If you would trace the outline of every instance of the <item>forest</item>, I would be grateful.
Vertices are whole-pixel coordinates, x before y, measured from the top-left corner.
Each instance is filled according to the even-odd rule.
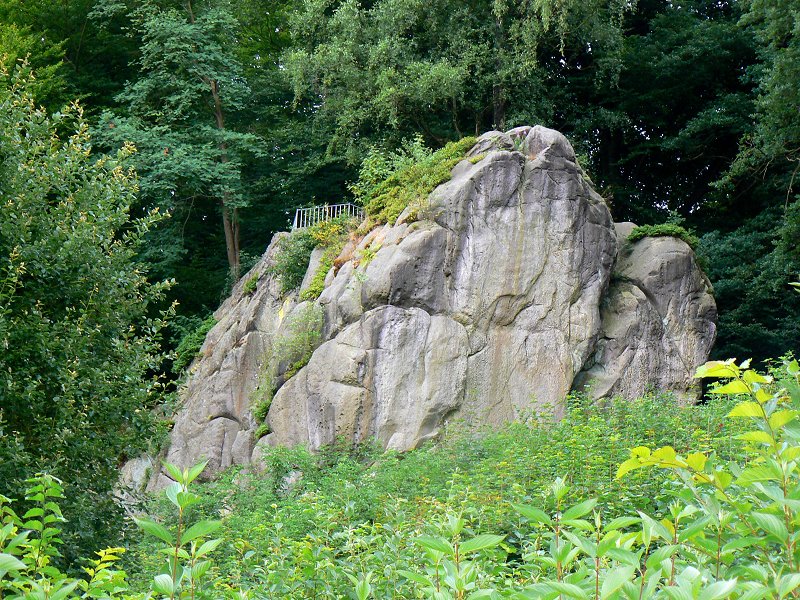
[[[795,358],[800,346],[800,0],[0,0],[0,598],[652,598],[780,598],[800,596],[799,372]],[[398,455],[366,447],[333,447],[317,455],[300,450],[277,449],[263,478],[233,472],[212,483],[195,482],[204,466],[171,472],[177,486],[133,522],[118,503],[114,488],[123,462],[163,445],[188,365],[213,321],[210,316],[300,207],[359,201],[366,187],[388,176],[394,163],[426,156],[466,137],[536,123],[565,133],[616,222],[676,227],[695,240],[697,256],[711,282],[719,313],[717,343],[698,377],[723,380],[698,407],[666,406],[659,392],[630,404],[593,405],[578,394],[567,399],[567,417],[557,424],[532,419],[491,432],[457,431],[437,445]]]

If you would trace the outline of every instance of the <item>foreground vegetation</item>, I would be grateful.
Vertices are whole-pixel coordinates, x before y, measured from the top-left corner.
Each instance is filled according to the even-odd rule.
[[[533,418],[493,433],[455,428],[441,444],[405,454],[380,454],[368,449],[331,448],[315,457],[302,450],[276,449],[265,457],[265,473],[230,472],[225,480],[204,486],[202,497],[190,488],[204,465],[183,471],[166,465],[174,481],[162,502],[150,508],[154,517],[135,519],[147,536],[133,547],[130,583],[118,565],[123,549],[108,549],[87,564],[85,576],[75,580],[57,571],[60,484],[47,474],[30,480],[28,511],[19,519],[5,498],[0,499],[0,598],[433,598],[438,600],[472,598],[670,598],[674,599],[781,598],[800,596],[800,470],[800,365],[789,360],[766,376],[732,361],[707,363],[697,376],[723,379],[704,406],[680,407],[664,396],[598,406],[572,397],[568,417],[558,424]]]

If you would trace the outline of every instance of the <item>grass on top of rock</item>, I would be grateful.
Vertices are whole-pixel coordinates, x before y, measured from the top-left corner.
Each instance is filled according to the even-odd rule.
[[[696,249],[699,243],[699,239],[691,232],[678,224],[672,223],[665,223],[657,225],[649,225],[637,226],[632,230],[627,239],[632,243],[640,240],[646,237],[674,237],[682,240],[694,250]]]
[[[476,138],[467,137],[449,143],[440,150],[433,152],[425,147],[419,138],[406,143],[399,151],[390,152],[374,147],[362,164],[358,181],[350,186],[356,197],[363,205],[372,225],[394,222],[407,207],[418,209],[436,187],[450,179],[452,167],[465,158],[466,152],[474,145]],[[414,210],[407,220],[412,221],[417,218]]]

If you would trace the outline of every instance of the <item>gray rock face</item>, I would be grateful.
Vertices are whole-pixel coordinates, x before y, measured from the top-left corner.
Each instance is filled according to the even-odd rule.
[[[309,364],[283,386],[274,399],[269,414],[270,429],[275,433],[270,438],[270,444],[291,445],[303,443],[315,448],[332,443],[338,435],[359,442],[375,436],[387,448],[406,450],[435,435],[444,417],[460,406],[463,397],[468,348],[467,334],[463,326],[446,316],[432,316],[422,309],[384,306],[367,312],[356,322],[346,327],[333,339],[321,345],[313,355]]]
[[[273,262],[280,236],[276,236],[262,259],[235,287],[231,295],[213,315],[218,321],[208,334],[200,352],[200,357],[193,362],[172,432],[165,460],[183,466],[188,466],[204,460],[209,460],[207,475],[211,475],[234,464],[247,464],[253,451],[253,433],[257,424],[253,422],[250,409],[251,396],[258,382],[258,375],[265,357],[282,323],[295,304],[293,298],[282,299],[279,283],[267,272]],[[257,287],[252,294],[244,294],[244,283],[254,275],[258,277]],[[151,480],[151,488],[163,484],[165,479]]]
[[[710,283],[696,264],[694,253],[685,242],[672,237],[644,238],[633,244],[621,244],[613,281],[603,305],[602,315],[603,327],[593,358],[576,381],[576,387],[588,386],[591,394],[596,397],[615,395],[634,397],[648,390],[670,390],[686,400],[696,399],[697,391],[692,379],[695,369],[707,359],[716,335],[716,305],[710,293]],[[622,225],[618,231],[629,233],[632,228]]]
[[[358,442],[374,436],[386,447],[406,451],[435,436],[451,416],[496,425],[535,410],[560,415],[567,392],[588,385],[593,395],[636,396],[651,388],[669,388],[689,397],[693,370],[705,360],[714,338],[715,307],[709,286],[687,245],[672,238],[646,239],[632,245],[625,241],[633,224],[614,225],[607,207],[584,175],[567,140],[560,133],[537,126],[483,134],[465,159],[453,169],[452,179],[432,192],[415,223],[406,223],[407,214],[351,243],[334,264],[318,302],[324,314],[322,341],[308,363],[277,391],[268,414],[269,436],[254,441],[249,399],[262,361],[295,305],[293,298],[282,301],[277,284],[265,273],[275,251],[274,241],[254,272],[261,274],[255,294],[243,297],[240,286],[216,314],[220,320],[202,347],[203,358],[195,363],[171,439],[167,459],[184,466],[206,457],[214,470],[259,460],[268,445],[306,444],[314,450],[342,436]],[[305,281],[309,281],[320,259],[317,251]],[[368,249],[371,262],[357,261]]]
[[[418,223],[386,226],[361,243],[377,252],[367,268],[343,266],[319,299],[326,312],[328,342],[319,348],[306,368],[276,393],[269,415],[272,444],[304,443],[315,449],[342,434],[356,440],[375,435],[387,447],[411,449],[435,434],[447,415],[462,416],[482,422],[499,423],[547,406],[557,411],[591,352],[600,329],[600,300],[607,287],[616,253],[616,238],[608,208],[583,178],[568,141],[557,132],[537,127],[485,134],[470,154],[483,158],[474,164],[467,159],[454,168],[452,180],[433,191]]]

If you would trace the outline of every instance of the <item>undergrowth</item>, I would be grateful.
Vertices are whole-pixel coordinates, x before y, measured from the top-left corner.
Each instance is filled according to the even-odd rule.
[[[196,323],[192,323],[193,327],[184,329],[184,333],[175,351],[175,357],[172,367],[172,371],[177,374],[181,373],[199,354],[200,349],[209,331],[217,324],[217,320],[211,314],[201,321],[198,319]]]
[[[64,577],[50,562],[57,555],[60,485],[45,475],[30,481],[28,512],[19,518],[5,498],[0,498],[0,597],[7,599],[283,598],[356,599],[422,598],[435,600],[532,599],[640,600],[653,598],[698,600],[800,598],[800,365],[790,358],[766,376],[732,360],[709,362],[698,370],[698,377],[719,379],[706,406],[682,407],[663,395],[596,406],[580,397],[571,397],[566,418],[558,423],[534,417],[493,432],[456,427],[439,444],[402,454],[341,443],[314,456],[303,449],[275,448],[264,455],[264,473],[228,472],[222,480],[204,485],[200,494],[187,488],[203,465],[182,471],[165,465],[174,480],[161,503],[150,507],[153,518],[136,518],[147,537],[132,549],[139,568],[128,578],[118,565],[122,550],[109,548],[88,564],[85,578]]]
[[[210,516],[226,511],[218,564],[222,580],[259,591],[255,598],[345,598],[354,586],[347,574],[361,579],[370,573],[371,598],[432,598],[403,573],[420,572],[420,564],[426,561],[426,551],[415,542],[422,536],[441,535],[453,514],[463,519],[462,539],[485,532],[503,536],[503,544],[488,552],[492,558],[489,581],[512,583],[528,535],[513,504],[538,502],[558,476],[571,488],[568,497],[573,503],[596,497],[608,516],[636,515],[638,510],[665,515],[672,500],[666,475],[636,472],[621,480],[615,477],[618,466],[629,456],[629,447],[670,445],[683,451],[715,449],[721,457],[732,458],[737,451],[735,432],[723,419],[732,404],[728,399],[713,399],[705,406],[681,407],[669,395],[654,395],[634,401],[615,400],[600,408],[581,396],[572,396],[567,418],[558,423],[534,417],[508,425],[498,431],[476,430],[462,423],[452,424],[442,442],[408,453],[382,452],[371,446],[353,447],[342,442],[315,455],[301,448],[273,448],[265,455],[265,472],[251,476],[247,471],[229,472],[221,481],[205,484],[207,499],[201,510]],[[151,551],[143,546],[139,551],[145,557]]]

